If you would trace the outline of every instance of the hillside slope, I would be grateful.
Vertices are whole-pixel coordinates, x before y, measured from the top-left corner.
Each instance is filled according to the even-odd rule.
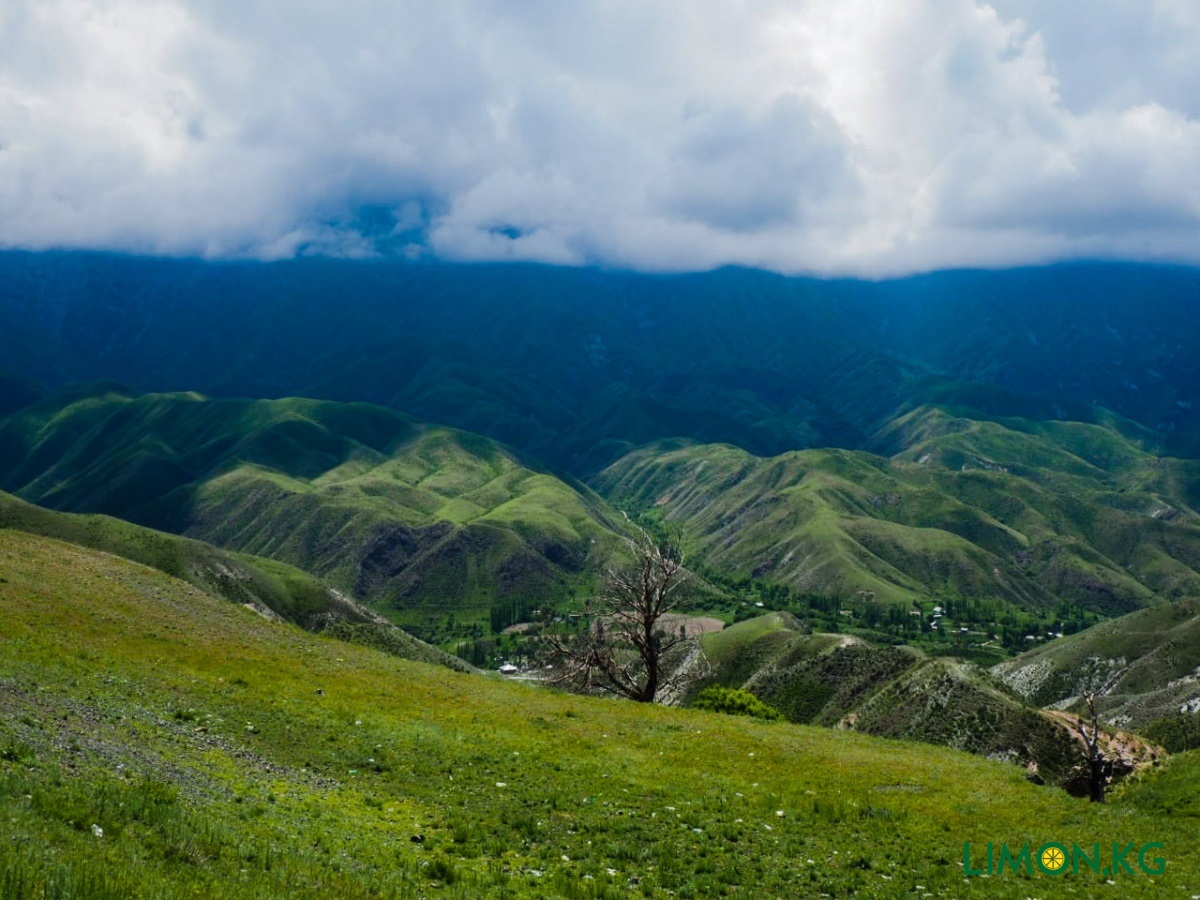
[[[772,613],[704,636],[703,647],[713,672],[696,690],[713,683],[748,690],[792,721],[851,729],[869,734],[939,744],[1018,764],[1041,780],[1086,796],[1087,780],[1083,747],[1066,719],[1046,714],[1018,697],[980,668],[955,659],[932,657],[909,647],[882,647],[845,635],[811,634],[787,613]],[[1157,751],[1124,734],[1110,749],[1121,746],[1119,777],[1158,760]]]
[[[10,844],[0,859],[0,887],[13,900],[52,894],[92,897],[469,897],[713,896],[731,891],[757,897],[942,895],[1013,898],[1060,885],[1097,895],[1147,896],[1200,884],[1200,841],[1186,807],[1175,807],[1175,780],[1150,780],[1130,802],[1097,807],[1028,783],[1014,768],[944,749],[832,731],[573,696],[398,660],[277,625],[157,572],[104,554],[30,535],[0,530],[0,807]],[[1049,840],[1090,844],[1116,839],[1163,842],[1166,874],[1031,876],[963,877],[963,842],[1040,846]]]
[[[594,479],[595,487],[615,504],[641,511],[655,510],[682,527],[707,565],[736,575],[783,582],[796,589],[901,603],[928,598],[987,598],[1030,608],[1052,608],[1064,600],[1109,616],[1126,612],[1162,598],[1200,595],[1200,519],[1195,511],[1200,474],[1195,462],[1158,458],[1114,428],[1067,422],[1036,423],[1026,420],[974,421],[937,409],[920,409],[888,424],[874,439],[891,457],[847,450],[809,450],[763,459],[734,447],[670,442],[651,445],[625,456]]]
[[[303,400],[248,401],[210,400],[195,394],[140,395],[102,385],[50,396],[0,423],[0,487],[33,502],[60,510],[101,513],[287,563],[317,575],[352,596],[369,599],[396,616],[484,615],[495,603],[518,602],[530,607],[570,597],[612,545],[617,519],[593,493],[528,466],[511,451],[486,438],[423,424],[379,407]]]
[[[212,595],[249,608],[267,618],[288,621],[303,628],[378,647],[403,658],[444,665],[460,670],[470,669],[464,662],[415,638],[352,599],[302,571],[277,561],[221,550],[203,542],[159,532],[106,516],[60,513],[36,507],[0,491],[0,528],[57,540],[106,553],[153,568]]]
[[[1109,621],[1032,651],[994,667],[995,674],[1022,695],[1039,704],[1079,709],[1083,693],[1102,689],[1096,705],[1107,721],[1138,729],[1155,720],[1178,715],[1200,713],[1200,602],[1194,599],[1155,606]]]

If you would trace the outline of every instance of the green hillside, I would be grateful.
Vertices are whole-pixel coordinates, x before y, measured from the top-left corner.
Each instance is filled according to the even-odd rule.
[[[949,750],[843,732],[572,696],[400,660],[273,623],[164,574],[106,554],[11,530],[0,530],[0,811],[8,841],[0,862],[0,893],[14,900],[44,896],[131,897],[525,897],[897,896],[1022,897],[1070,888],[1082,896],[1153,896],[1200,891],[1200,844],[1190,801],[1179,789],[1190,763],[1173,763],[1102,807],[1027,782],[1015,767]],[[1113,840],[1162,843],[1163,874],[1096,874],[963,876],[963,843],[972,842],[974,862],[987,842],[1037,846],[1049,841],[1110,844]]]
[[[910,647],[883,647],[844,635],[808,633],[792,615],[774,612],[704,636],[703,648],[713,670],[709,678],[695,685],[694,694],[711,683],[748,690],[793,722],[837,727],[885,737],[902,738],[942,745],[1016,763],[1046,782],[1063,786],[1075,793],[1087,793],[1082,747],[1065,720],[1046,713],[1020,698],[979,668],[956,659],[930,657]],[[1154,758],[1152,751],[1126,739],[1123,768],[1147,764]]]
[[[1200,714],[1200,601],[1191,600],[1159,605],[1100,624],[1078,634],[1036,649],[995,667],[994,672],[1020,694],[1039,704],[1079,708],[1082,693],[1104,687],[1096,703],[1108,721],[1139,729],[1161,718]]]
[[[156,569],[222,598],[251,606],[266,615],[276,615],[305,627],[313,627],[323,618],[336,618],[358,623],[375,621],[376,615],[296,568],[270,560],[220,550],[202,542],[163,533],[106,516],[57,513],[28,503],[0,492],[0,527],[39,535],[103,551]]]
[[[1114,428],[1070,422],[973,421],[936,409],[920,409],[892,422],[875,439],[891,456],[844,450],[809,450],[763,459],[731,446],[660,442],[625,456],[598,476],[594,486],[615,503],[641,511],[656,510],[691,536],[697,556],[719,571],[782,583],[796,590],[906,604],[925,599],[962,598],[1002,601],[1029,609],[1050,609],[1064,602],[1112,616],[1160,599],[1200,595],[1200,521],[1194,508],[1200,471],[1195,462],[1155,457]]]
[[[511,451],[483,437],[427,425],[376,406],[299,400],[209,400],[195,394],[138,395],[103,384],[49,397],[18,412],[0,425],[0,486],[30,501],[61,510],[102,513],[297,566],[409,623],[451,615],[478,617],[502,602],[529,608],[566,599],[587,584],[591,572],[611,547],[616,520],[596,495],[526,464]]]
[[[397,656],[466,670],[464,662],[412,637],[357,602],[302,571],[277,561],[221,550],[203,542],[159,532],[106,516],[61,513],[43,509],[0,492],[0,528],[54,539],[109,554],[147,566],[185,582],[209,594],[252,609],[267,618],[289,621],[308,630],[323,632],[382,649]]]

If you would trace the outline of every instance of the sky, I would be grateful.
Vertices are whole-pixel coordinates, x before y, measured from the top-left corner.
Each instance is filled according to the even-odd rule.
[[[276,259],[302,254],[544,262],[670,272],[736,264],[792,273],[881,277],[953,267],[1002,267],[1084,257],[1200,263],[1200,2],[1177,0],[602,0],[0,0],[0,247],[103,249],[162,255]]]

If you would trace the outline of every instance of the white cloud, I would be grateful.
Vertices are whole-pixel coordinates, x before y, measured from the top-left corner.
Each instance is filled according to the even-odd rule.
[[[780,0],[588,0],[510,4],[492,0],[356,0],[273,3],[251,0],[10,0],[0,7],[0,246],[113,248],[155,253],[277,257],[306,252],[363,255],[385,249],[463,259],[525,259],[657,269],[704,268],[733,262],[782,270],[876,275],[959,265],[1004,265],[1078,256],[1200,260],[1200,13],[1191,1],[954,0],[791,2]]]

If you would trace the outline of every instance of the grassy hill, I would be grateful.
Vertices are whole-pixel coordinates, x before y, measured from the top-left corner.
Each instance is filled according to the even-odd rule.
[[[452,615],[478,617],[497,604],[520,604],[524,609],[563,600],[588,583],[593,567],[610,549],[618,521],[595,494],[530,466],[512,451],[479,436],[423,424],[379,407],[292,399],[268,401],[210,400],[195,394],[137,395],[113,386],[99,385],[49,397],[9,417],[0,427],[0,486],[30,501],[61,510],[102,513],[297,566],[353,596],[372,600],[391,615],[409,622]]]
[[[1107,615],[1121,614],[1159,599],[1200,595],[1200,521],[1195,510],[1200,471],[1193,461],[1158,458],[1114,427],[1068,422],[976,421],[938,409],[920,409],[888,424],[874,440],[889,456],[837,449],[800,451],[763,459],[731,446],[658,443],[631,453],[600,473],[593,484],[615,503],[643,511],[654,510],[683,528],[708,566],[743,577],[773,580],[799,590],[903,604],[930,598],[961,597],[1001,601],[1027,608],[1052,608],[1064,601]]]
[[[1108,685],[1096,702],[1106,720],[1139,729],[1158,719],[1200,713],[1200,601],[1190,600],[1158,605],[1099,625],[996,666],[994,672],[1016,691],[1038,704],[1078,708],[1083,693]]]
[[[912,647],[882,647],[845,635],[808,633],[792,615],[774,612],[704,636],[703,649],[712,666],[712,676],[695,686],[694,694],[711,683],[748,690],[793,722],[832,726],[880,736],[925,741],[1017,763],[1046,781],[1085,795],[1087,786],[1082,746],[1066,722],[1027,703],[981,669],[957,659],[930,657]],[[1154,751],[1138,746],[1127,753],[1129,766],[1147,763]]]
[[[0,812],[9,842],[0,862],[0,893],[15,900],[45,896],[128,897],[559,897],[864,896],[1022,897],[1070,889],[1082,896],[1188,894],[1200,889],[1200,855],[1191,794],[1181,789],[1194,765],[1184,756],[1101,808],[1028,783],[1014,767],[950,750],[844,732],[573,696],[400,660],[273,623],[150,568],[39,536],[0,529]],[[1115,840],[1163,843],[1164,873],[963,876],[962,845],[970,840],[975,860],[987,842],[1037,846],[1047,841],[1108,844]]]
[[[213,596],[247,607],[268,618],[288,621],[312,631],[319,631],[376,647],[398,656],[463,669],[469,668],[461,661],[411,636],[352,599],[302,571],[277,561],[222,550],[202,542],[156,531],[103,515],[80,515],[50,511],[0,492],[0,528],[57,540],[116,556],[151,568],[178,579]]]

